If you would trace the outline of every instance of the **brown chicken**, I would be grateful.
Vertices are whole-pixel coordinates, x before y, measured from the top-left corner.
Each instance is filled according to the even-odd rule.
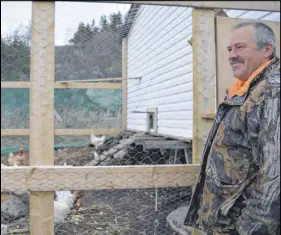
[[[22,147],[19,152],[15,155],[12,153],[9,154],[9,157],[8,162],[10,166],[16,166],[14,165],[18,166],[26,164],[25,163],[25,157],[24,148]]]
[[[75,190],[73,193],[74,202],[74,206],[73,206],[75,210],[79,210],[79,209],[83,204],[83,198],[85,194],[84,191],[79,190]]]

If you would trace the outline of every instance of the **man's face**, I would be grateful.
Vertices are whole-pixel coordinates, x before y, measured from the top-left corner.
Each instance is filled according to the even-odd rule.
[[[265,62],[269,59],[270,54],[268,46],[260,50],[257,49],[255,41],[253,40],[254,26],[245,26],[234,31],[232,34],[229,46],[227,48],[229,52],[229,61],[232,68],[234,77],[238,78],[239,80],[246,81],[255,70]]]

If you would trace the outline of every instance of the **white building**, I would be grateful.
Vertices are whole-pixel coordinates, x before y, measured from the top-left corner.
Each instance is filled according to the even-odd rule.
[[[192,46],[187,42],[192,36],[192,8],[170,6],[138,5],[132,4],[131,11],[128,22],[130,22],[126,35],[127,39],[127,74],[128,78],[127,111],[127,129],[132,130],[143,131],[147,131],[147,111],[152,111],[148,109],[157,109],[156,128],[157,133],[174,137],[179,138],[191,139],[193,135],[193,101]],[[280,21],[280,12],[251,11],[237,10],[224,10],[229,17],[248,19],[258,19],[274,21]]]

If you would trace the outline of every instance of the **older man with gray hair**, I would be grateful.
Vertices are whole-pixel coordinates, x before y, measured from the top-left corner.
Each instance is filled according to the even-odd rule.
[[[229,52],[229,61],[236,79],[226,92],[225,100],[219,105],[214,123],[207,140],[203,155],[197,184],[196,184],[185,221],[185,225],[202,230],[207,234],[250,235],[265,235],[280,234],[280,68],[279,59],[276,55],[276,38],[271,28],[260,22],[245,22],[237,25],[233,28],[230,42],[227,48]]]

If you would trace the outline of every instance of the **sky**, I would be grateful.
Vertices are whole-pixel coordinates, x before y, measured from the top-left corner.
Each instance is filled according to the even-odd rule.
[[[69,40],[77,29],[79,23],[82,22],[87,23],[91,23],[94,17],[96,25],[99,25],[99,19],[103,14],[108,15],[111,13],[120,11],[124,15],[129,9],[131,5],[129,4],[106,3],[72,2],[56,2],[55,9],[55,45],[63,45],[67,44]],[[1,1],[1,35],[6,36],[12,33],[14,29],[15,29],[21,26],[23,29],[28,26],[31,21],[32,1],[19,2],[15,1]]]

